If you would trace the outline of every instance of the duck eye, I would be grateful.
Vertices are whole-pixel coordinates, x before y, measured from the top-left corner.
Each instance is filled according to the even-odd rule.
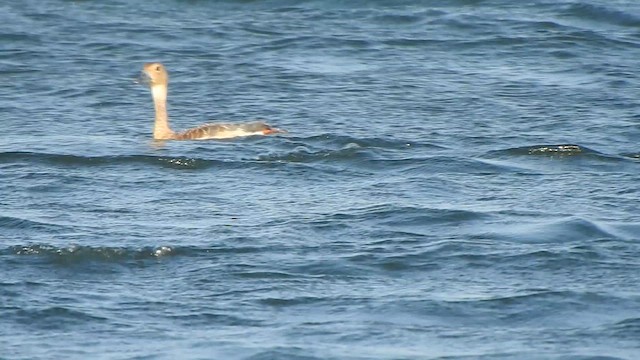
[[[155,70],[158,71],[160,71],[160,66],[156,66]]]

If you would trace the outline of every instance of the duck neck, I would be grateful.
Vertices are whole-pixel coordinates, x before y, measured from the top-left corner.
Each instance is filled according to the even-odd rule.
[[[151,88],[155,111],[155,120],[153,133],[154,139],[171,139],[175,134],[169,127],[166,103],[167,99],[167,87],[166,83],[161,85],[153,85]]]

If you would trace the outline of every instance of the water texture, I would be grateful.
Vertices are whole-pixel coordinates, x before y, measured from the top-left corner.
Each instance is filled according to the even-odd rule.
[[[640,3],[628,0],[601,1],[405,0],[129,1],[26,0],[1,2],[0,7],[0,359],[630,359],[640,357],[640,99]],[[263,120],[289,131],[288,135],[215,141],[157,143],[151,140],[153,109],[148,89],[134,82],[144,62],[162,61],[170,71],[169,112],[174,129],[185,129],[205,122]]]

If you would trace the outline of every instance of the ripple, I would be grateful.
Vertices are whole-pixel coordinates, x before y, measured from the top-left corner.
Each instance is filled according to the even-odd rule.
[[[69,327],[79,326],[81,327],[90,324],[94,327],[96,323],[106,323],[108,319],[82,311],[68,307],[53,306],[53,307],[38,309],[26,309],[22,308],[5,314],[6,317],[22,324],[28,324],[29,327],[50,330],[63,330],[68,331]]]
[[[266,360],[279,359],[302,360],[318,360],[325,359],[325,357],[317,357],[309,354],[309,351],[304,349],[301,347],[289,347],[275,346],[274,349],[269,350],[265,351],[260,351],[253,355],[243,358],[246,360]]]
[[[587,3],[579,2],[569,6],[566,12],[567,15],[576,17],[580,19],[610,24],[619,26],[632,27],[640,27],[640,17],[624,11],[611,8],[606,6]]]
[[[618,322],[610,326],[608,326],[607,330],[613,333],[616,338],[628,339],[633,340],[637,340],[640,336],[640,318],[629,318]]]
[[[61,225],[47,222],[25,219],[17,217],[5,216],[0,216],[0,229],[17,231],[34,230],[53,232],[56,232],[73,230],[73,227],[69,226]]]
[[[619,237],[607,231],[596,223],[585,219],[572,217],[547,223],[522,224],[501,226],[501,230],[496,232],[502,238],[517,242],[532,243],[568,243],[572,242],[602,239],[616,239],[621,240]],[[553,209],[549,209],[549,214],[553,214]]]
[[[425,13],[404,13],[406,14],[398,13],[392,14],[387,14],[379,15],[375,16],[373,20],[382,24],[395,25],[411,25],[421,23],[426,20]]]
[[[113,165],[141,164],[146,165],[152,165],[177,169],[205,169],[217,166],[224,166],[234,163],[231,161],[224,161],[209,159],[202,159],[186,157],[174,157],[143,155],[120,155],[98,156],[87,156],[67,154],[60,154],[29,152],[2,152],[0,155],[0,164],[7,164],[19,162],[38,163],[44,163],[65,166],[85,166],[89,167],[94,166],[101,167]]]
[[[465,221],[472,221],[484,219],[488,216],[479,212],[450,209],[427,208],[411,206],[400,206],[389,204],[380,204],[348,209],[328,215],[325,219],[319,221],[320,223],[338,221],[367,220],[373,220],[375,222],[392,226],[405,225],[426,225],[444,223],[459,223]]]

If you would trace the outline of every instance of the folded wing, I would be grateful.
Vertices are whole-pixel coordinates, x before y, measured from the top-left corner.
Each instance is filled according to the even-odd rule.
[[[284,131],[272,127],[262,122],[250,122],[252,123],[236,124],[227,124],[223,123],[217,124],[207,124],[176,134],[174,139],[181,140],[194,140],[217,139],[223,139],[256,135],[267,135],[275,133],[283,133]]]

